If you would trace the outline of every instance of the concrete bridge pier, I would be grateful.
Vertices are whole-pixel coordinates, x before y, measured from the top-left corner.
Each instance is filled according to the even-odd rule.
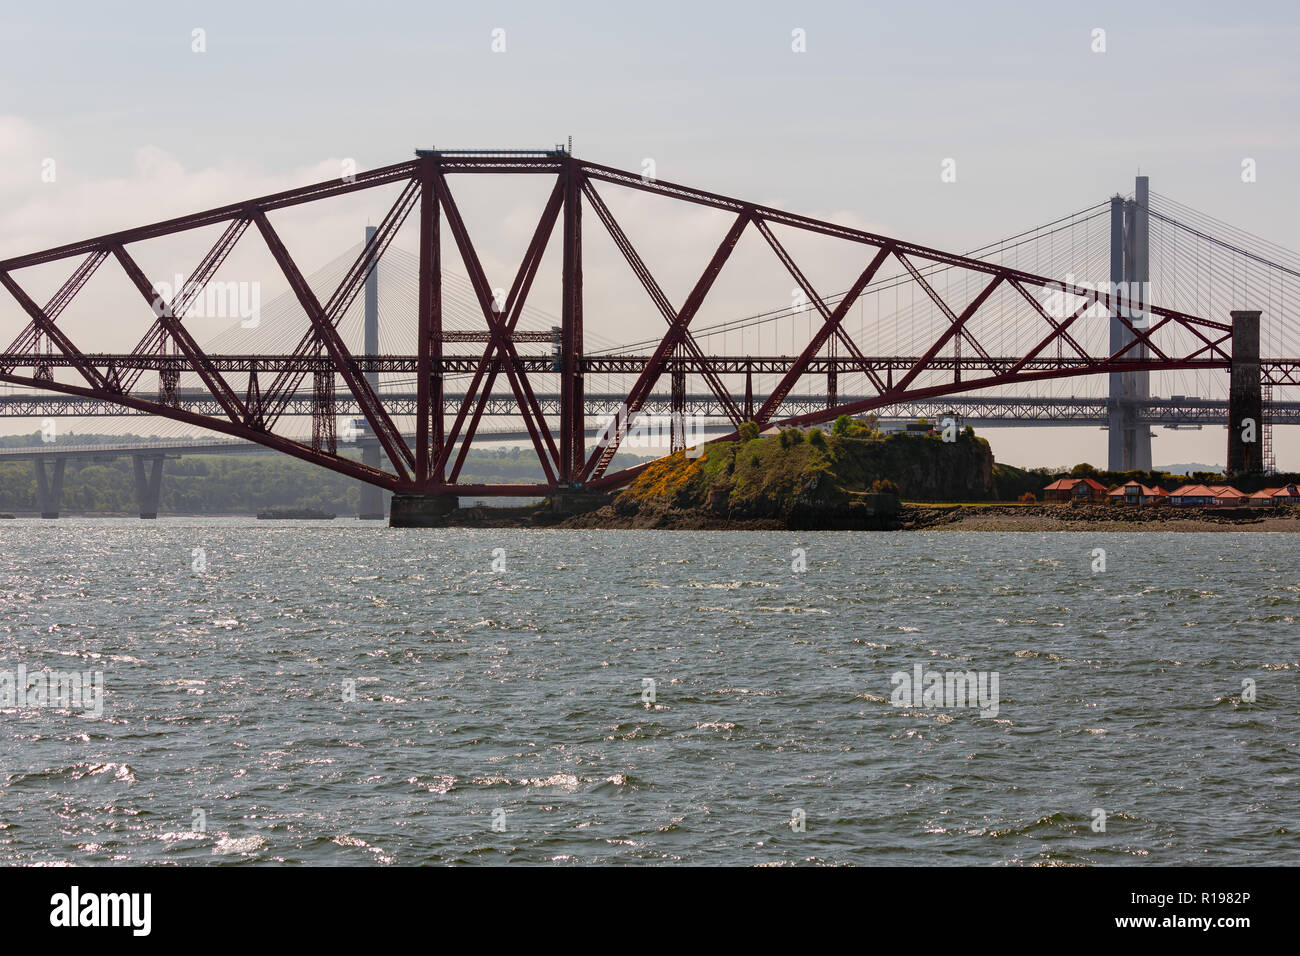
[[[132,456],[134,468],[136,495],[140,519],[157,519],[165,455],[136,455]]]
[[[36,476],[38,499],[42,519],[58,519],[66,462],[66,457],[56,455],[53,462],[53,472],[52,479],[47,473],[45,457],[35,456],[33,460]]]
[[[363,322],[363,346],[365,355],[377,355],[379,350],[379,327],[378,294],[379,264],[377,259],[372,259],[365,280]],[[378,487],[368,484],[363,484],[360,491],[358,518],[362,520],[382,520],[385,516],[383,491]],[[366,465],[378,469],[381,463],[381,448],[378,439],[371,437],[361,442],[362,463]],[[368,372],[365,377],[371,388],[378,392],[380,384],[379,373]],[[377,227],[367,226],[365,232],[365,241],[368,248],[374,241]]]
[[[444,527],[450,513],[459,507],[458,497],[454,495],[410,495],[394,494],[390,502],[389,527]]]
[[[1227,474],[1232,475],[1263,472],[1263,412],[1260,355],[1260,311],[1232,311],[1231,355],[1228,423]]]
[[[382,488],[362,482],[360,493],[360,500],[358,518],[362,520],[381,520],[385,518],[384,494]],[[381,466],[381,450],[377,440],[362,442],[362,463],[377,469]]]

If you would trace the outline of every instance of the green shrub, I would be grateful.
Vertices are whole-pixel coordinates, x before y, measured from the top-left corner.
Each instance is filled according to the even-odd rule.
[[[742,442],[746,442],[751,441],[759,437],[760,432],[758,424],[752,421],[748,421],[741,423],[738,430],[739,437]]]
[[[826,439],[824,433],[819,429],[813,429],[808,436],[809,443],[813,446],[822,449],[826,449]]]

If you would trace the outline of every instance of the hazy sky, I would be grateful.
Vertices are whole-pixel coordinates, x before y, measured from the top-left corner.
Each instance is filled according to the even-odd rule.
[[[364,169],[408,158],[416,146],[549,146],[572,134],[579,157],[635,170],[652,157],[660,177],[883,231],[954,251],[971,248],[1131,189],[1137,169],[1151,176],[1153,189],[1293,249],[1299,248],[1300,15],[1294,3],[689,3],[247,3],[9,4],[0,13],[0,257],[332,176],[349,156]],[[992,436],[999,458],[1031,465],[1105,458],[1105,433],[1095,429],[999,431]],[[1159,433],[1156,461],[1223,460],[1223,432]],[[304,219],[290,247],[321,264],[338,250]],[[1283,432],[1279,432],[1278,464],[1300,468]],[[957,159],[958,183],[940,183],[940,162]],[[1241,161],[1256,160],[1258,182],[1241,183]],[[806,31],[806,54],[791,51],[795,29]],[[58,165],[55,183],[40,178],[47,158]],[[492,52],[493,30],[504,30],[505,53]],[[1092,52],[1096,28],[1105,29],[1105,53]],[[193,52],[195,29],[202,30],[206,52]],[[354,239],[360,225],[333,218]]]

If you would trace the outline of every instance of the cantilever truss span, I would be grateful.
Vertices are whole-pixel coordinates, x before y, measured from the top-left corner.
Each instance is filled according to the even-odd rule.
[[[412,161],[0,261],[0,284],[25,312],[28,324],[0,356],[0,381],[111,403],[252,441],[392,491],[415,494],[544,494],[563,489],[616,487],[638,470],[608,471],[615,452],[665,374],[682,396],[686,374],[702,384],[736,428],[744,421],[814,424],[845,414],[997,386],[1071,376],[1140,370],[1227,369],[1231,361],[1231,325],[1096,289],[588,162],[557,151],[420,151]],[[815,311],[812,333],[797,355],[709,355],[692,334],[692,323],[743,235],[757,233]],[[275,355],[208,355],[185,326],[186,312],[240,241],[262,241],[311,324],[293,351]],[[617,187],[725,212],[731,222],[680,305],[673,305],[602,195]],[[273,211],[382,186],[394,186],[399,195],[330,296],[318,297],[267,216]],[[552,176],[551,190],[504,300],[492,290],[451,184],[464,174]],[[626,262],[666,327],[655,348],[635,354],[586,354],[583,327],[583,228],[592,215]],[[337,326],[398,231],[412,214],[418,226],[418,299],[414,355],[359,355],[349,351]],[[113,352],[83,352],[59,326],[59,315],[111,258],[156,317],[140,341]],[[844,320],[866,290],[887,271],[912,285],[944,319],[926,347],[906,356],[870,356]],[[458,482],[461,465],[499,382],[506,383],[546,479],[542,484],[481,486]],[[165,301],[132,255],[131,245],[214,226],[224,230],[175,295]],[[521,354],[516,346],[539,338],[516,328],[549,244],[561,243],[561,322],[555,354]],[[816,289],[781,238],[787,229],[815,234],[861,250],[855,280],[842,296]],[[442,255],[448,234],[467,270],[486,333],[469,336],[443,329]],[[334,437],[334,387],[341,381],[387,455],[387,471],[339,454]],[[592,450],[586,447],[584,376],[597,373],[623,374],[630,381],[608,432],[613,439]],[[781,418],[782,405],[806,375],[861,374],[870,394],[839,403],[832,388],[827,408]],[[413,374],[415,381],[414,440],[403,435],[373,381],[378,372]],[[319,410],[311,442],[294,440],[274,430],[311,374]],[[1082,317],[1099,312],[1117,316],[1131,335],[1114,352],[1076,334]],[[65,261],[73,264],[69,277],[43,305],[20,282],[24,269]],[[1004,313],[1014,301],[1028,346],[1011,354],[988,334],[990,311]],[[932,279],[934,267],[953,267],[976,279],[974,296],[946,295]],[[215,403],[205,415],[176,399],[180,374],[197,376]],[[1266,360],[1265,379],[1280,384],[1300,381],[1300,361]],[[735,376],[775,376],[776,384],[766,396],[735,395]],[[545,414],[534,381],[541,375],[559,375],[559,409]],[[467,380],[453,413],[447,409],[446,379],[451,374]],[[145,372],[158,373],[158,398],[133,388]]]

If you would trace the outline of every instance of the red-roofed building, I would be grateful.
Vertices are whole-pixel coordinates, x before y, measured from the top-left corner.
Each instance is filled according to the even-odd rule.
[[[1062,478],[1048,485],[1044,490],[1044,502],[1100,501],[1106,497],[1107,490],[1105,486],[1091,478]]]
[[[1214,505],[1219,506],[1238,506],[1246,504],[1248,499],[1247,495],[1230,486],[1222,485],[1209,486],[1215,495]]]
[[[1177,507],[1234,506],[1245,505],[1250,497],[1230,486],[1194,484],[1181,487],[1169,494],[1169,503]]]
[[[1072,479],[1058,479],[1045,487],[1043,491],[1043,498],[1045,502],[1070,501],[1074,483]]]
[[[1273,494],[1272,498],[1275,503],[1279,502],[1286,504],[1300,504],[1300,488],[1295,484],[1291,484],[1279,489]]]
[[[1249,496],[1249,504],[1256,506],[1270,506],[1278,504],[1300,504],[1300,489],[1294,484],[1279,488],[1266,488],[1258,491]]]
[[[1179,487],[1170,493],[1169,501],[1172,506],[1179,507],[1191,507],[1210,506],[1214,504],[1215,495],[1213,491],[1205,485],[1197,484],[1190,484]]]
[[[1109,503],[1142,506],[1168,503],[1169,493],[1157,487],[1148,487],[1136,482],[1129,482],[1109,492],[1106,497]]]

